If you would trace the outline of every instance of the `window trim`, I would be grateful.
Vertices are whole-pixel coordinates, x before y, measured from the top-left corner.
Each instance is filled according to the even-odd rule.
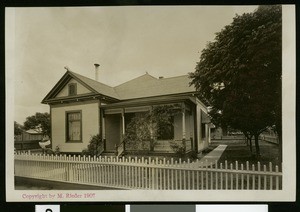
[[[66,143],[81,143],[83,142],[82,137],[82,110],[73,110],[71,111],[66,111],[65,114],[65,139]],[[68,139],[69,131],[69,126],[68,128],[69,124],[68,115],[73,113],[80,113],[80,140],[70,140]]]
[[[68,96],[73,96],[77,95],[77,83],[69,83],[68,86]],[[70,89],[72,85],[73,87],[74,85],[74,93],[69,92],[72,90]]]

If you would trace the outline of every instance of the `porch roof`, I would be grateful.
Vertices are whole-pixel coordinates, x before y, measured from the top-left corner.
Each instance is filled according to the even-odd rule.
[[[150,105],[167,104],[185,102],[190,102],[196,104],[196,97],[193,97],[185,95],[186,96],[166,96],[152,97],[135,99],[123,101],[106,105],[101,105],[100,107],[104,109],[113,108],[119,108],[133,106],[141,106]]]

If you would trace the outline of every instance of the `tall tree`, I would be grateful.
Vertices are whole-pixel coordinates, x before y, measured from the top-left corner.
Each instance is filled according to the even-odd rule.
[[[236,129],[240,130],[249,136],[254,137],[257,155],[261,155],[258,142],[259,135],[269,126],[273,126],[277,129],[281,128],[281,86],[282,60],[281,55],[282,49],[281,34],[282,36],[281,10],[281,6],[275,5],[273,6],[259,6],[255,12],[235,16],[232,23],[224,27],[220,32],[216,33],[215,41],[208,43],[207,47],[203,50],[201,55],[200,60],[197,64],[195,72],[190,74],[193,84],[199,92],[200,97],[206,100],[212,107],[210,114],[217,125],[229,126]]]
[[[42,132],[44,135],[48,135],[50,138],[51,133],[50,118],[50,114],[46,112],[47,113],[41,113],[37,112],[36,114],[31,116],[27,117],[25,122],[24,123],[24,129],[28,130],[29,129],[34,129],[41,128]]]

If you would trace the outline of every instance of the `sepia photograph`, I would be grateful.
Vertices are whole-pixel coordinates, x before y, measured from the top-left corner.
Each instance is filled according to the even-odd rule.
[[[295,7],[291,5],[259,5],[199,6],[119,6],[103,7],[11,7],[5,9],[6,79],[6,191],[7,201],[215,201],[295,201],[296,185],[295,98]]]

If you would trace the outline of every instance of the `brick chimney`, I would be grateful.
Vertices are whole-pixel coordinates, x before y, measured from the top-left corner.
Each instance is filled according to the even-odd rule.
[[[95,80],[98,81],[99,81],[99,69],[100,65],[98,64],[94,64],[95,68]]]

